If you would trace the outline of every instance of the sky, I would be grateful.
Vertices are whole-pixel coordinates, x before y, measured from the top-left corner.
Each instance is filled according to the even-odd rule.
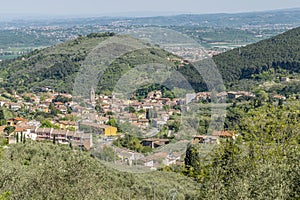
[[[271,10],[290,8],[300,8],[300,0],[104,0],[27,0],[2,0],[0,8],[0,15],[8,15],[19,16],[26,15],[65,16],[101,16],[144,15],[149,15],[168,14],[191,13],[196,13],[200,14],[209,13],[230,13],[256,11]]]

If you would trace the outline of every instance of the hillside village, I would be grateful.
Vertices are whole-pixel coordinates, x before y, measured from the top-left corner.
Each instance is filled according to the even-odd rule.
[[[148,168],[155,169],[163,165],[182,164],[182,160],[183,152],[161,151],[154,151],[176,141],[176,125],[179,126],[175,119],[181,115],[182,110],[189,108],[188,103],[193,101],[205,103],[210,101],[212,94],[211,92],[200,92],[193,95],[189,95],[185,98],[164,98],[161,91],[151,91],[142,101],[120,99],[114,96],[96,95],[92,87],[89,99],[85,99],[81,102],[76,102],[72,100],[72,95],[58,93],[45,87],[43,92],[19,94],[15,92],[11,95],[7,93],[2,94],[0,102],[2,113],[0,132],[2,136],[8,144],[35,141],[46,141],[55,143],[68,145],[73,148],[79,148],[85,150],[102,150],[107,147],[113,147],[114,158],[114,162],[123,165],[140,165]],[[211,136],[204,133],[201,135],[195,135],[187,140],[179,140],[178,142],[186,145],[188,142],[208,144],[219,144],[219,138],[234,138],[236,133],[228,131],[214,131]],[[131,149],[128,147],[115,144],[120,143],[120,138],[124,140],[130,134],[119,127],[123,124],[127,124],[131,128],[136,128],[141,131],[138,142],[141,147],[140,149]],[[235,99],[242,98],[247,99],[255,97],[254,93],[243,91],[237,92],[223,92],[216,95],[218,99]],[[278,95],[273,98],[284,98]],[[165,134],[160,133],[164,130]],[[142,147],[146,149],[141,150]]]

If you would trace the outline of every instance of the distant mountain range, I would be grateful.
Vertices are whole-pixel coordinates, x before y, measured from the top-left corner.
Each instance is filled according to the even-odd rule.
[[[290,25],[295,27],[300,25],[300,8],[294,8],[292,9],[275,10],[258,12],[238,13],[228,13],[206,14],[182,14],[166,13],[159,15],[161,13],[156,13],[156,16],[144,17],[138,17],[141,16],[147,16],[147,12],[143,15],[141,13],[134,15],[136,17],[128,17],[128,14],[121,16],[110,17],[108,16],[104,17],[104,16],[99,17],[95,16],[89,17],[71,16],[53,16],[49,17],[45,16],[27,16],[26,18],[22,17],[2,16],[0,18],[0,27],[5,25],[18,26],[34,25],[39,26],[45,25],[49,26],[53,25],[68,26],[97,25],[110,25],[117,22],[132,26],[145,26],[149,25],[162,26],[189,26],[212,27],[228,27],[232,28],[246,26],[257,26],[269,24],[270,25],[281,24]]]
[[[184,14],[172,16],[168,16],[148,17],[131,19],[131,25],[145,25],[172,26],[190,26],[213,27],[228,27],[232,28],[245,26],[249,25],[252,26],[256,26],[270,24],[290,24],[298,26],[300,23],[300,8],[296,8],[294,9],[279,10],[269,11],[256,12],[242,13],[234,13],[232,14],[228,13],[206,14]]]

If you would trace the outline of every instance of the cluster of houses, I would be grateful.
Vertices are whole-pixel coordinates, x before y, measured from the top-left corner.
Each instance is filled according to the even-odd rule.
[[[93,145],[92,134],[88,133],[84,133],[83,131],[71,131],[66,128],[70,126],[74,126],[73,122],[66,121],[58,123],[62,125],[60,129],[41,127],[41,123],[37,121],[28,121],[24,118],[17,117],[7,120],[7,125],[0,126],[0,133],[6,137],[9,144],[14,144],[20,142],[25,142],[30,140],[37,141],[52,141],[55,143],[63,144],[67,144],[84,148],[84,149],[89,150]],[[15,128],[11,132],[5,133],[5,129],[8,125]]]
[[[135,100],[126,100],[111,96],[104,96],[100,95],[97,100],[101,104],[102,112],[105,113],[113,113],[113,117],[120,123],[129,122],[132,126],[138,127],[142,129],[146,129],[150,127],[159,128],[163,127],[169,119],[171,115],[181,112],[173,108],[173,106],[180,104],[181,99],[162,98],[161,91],[149,92],[147,99],[146,98],[141,101]],[[76,110],[84,110],[84,108],[79,108],[77,105]]]
[[[105,96],[101,95],[95,100],[90,100],[91,102],[95,101],[100,102],[103,113],[113,113],[113,117],[120,123],[128,122],[132,125],[144,129],[151,127],[160,129],[165,126],[172,115],[177,114],[181,114],[181,110],[174,107],[178,106],[185,105],[190,102],[195,101],[209,100],[213,97],[211,92],[201,92],[193,94],[187,94],[185,98],[163,98],[161,91],[153,91],[148,94],[146,98],[140,101],[136,100],[126,100],[112,96]],[[238,92],[226,92],[218,93],[217,96],[220,99],[236,99],[240,97],[250,98],[255,96],[252,92],[240,91]],[[83,112],[85,108],[78,106],[75,106],[75,110]],[[135,111],[130,113],[129,107]]]
[[[68,109],[67,109],[72,103],[71,98],[72,100],[72,95],[68,94],[52,93],[48,93],[44,95],[46,96],[39,96],[33,93],[28,93],[22,96],[18,95],[15,91],[14,95],[10,95],[10,97],[16,100],[18,102],[14,102],[7,100],[0,100],[0,106],[3,107],[7,108],[13,111],[18,111],[22,108],[26,110],[28,112],[34,112],[38,111],[48,113],[50,112],[49,105],[52,103],[54,104],[55,108],[63,114],[67,114]],[[53,102],[54,100],[58,95],[62,96],[69,99],[71,100],[68,102]]]
[[[16,103],[6,100],[0,100],[0,106],[5,107],[13,111],[17,111],[23,108],[28,112],[34,112],[38,111],[48,113],[52,111],[48,108],[52,102],[54,106],[60,113],[61,117],[73,111],[76,114],[87,123],[92,123],[104,125],[110,119],[103,117],[108,113],[112,113],[114,118],[120,123],[128,122],[132,125],[144,129],[151,127],[160,128],[167,124],[167,122],[170,118],[170,116],[182,112],[178,109],[174,109],[174,105],[183,105],[193,101],[209,100],[212,96],[212,92],[202,92],[190,95],[186,95],[186,98],[176,98],[172,99],[168,98],[163,98],[161,91],[156,91],[150,92],[146,98],[141,101],[135,100],[126,100],[110,96],[101,95],[96,98],[92,90],[90,99],[86,103],[94,106],[96,101],[100,103],[102,115],[95,112],[95,110],[90,107],[80,105],[80,103],[72,101],[72,95],[68,94],[61,94],[48,92],[42,97],[38,96],[33,93],[27,94],[22,97],[15,93],[12,97],[18,101]],[[254,97],[254,94],[249,92],[241,91],[239,92],[224,92],[217,94],[217,98],[238,98],[242,96],[247,97]],[[54,100],[58,95],[62,96],[70,100],[67,102],[54,102]],[[135,112],[130,112],[129,108],[133,109]],[[27,101],[24,100],[24,96],[27,98]]]
[[[118,128],[107,124],[112,116],[118,123],[129,123],[134,126],[147,130],[154,128],[158,130],[166,125],[172,115],[181,113],[181,109],[176,109],[176,107],[187,104],[191,101],[209,100],[213,94],[209,92],[202,92],[195,94],[186,96],[186,98],[176,98],[172,99],[162,97],[161,91],[156,91],[150,92],[146,98],[140,101],[136,100],[126,100],[112,96],[101,95],[96,97],[93,90],[91,90],[90,99],[84,100],[84,104],[72,101],[72,95],[68,94],[59,94],[52,91],[41,97],[34,94],[26,94],[26,101],[20,96],[14,93],[13,98],[17,100],[15,104],[9,101],[0,100],[0,106],[15,111],[25,108],[29,112],[51,112],[50,103],[59,111],[59,118],[66,118],[69,114],[80,118],[76,121],[56,120],[51,121],[57,128],[50,128],[42,127],[40,122],[33,120],[30,121],[23,118],[17,117],[7,120],[7,124],[0,127],[0,133],[6,135],[9,143],[25,142],[23,140],[52,141],[56,143],[82,147],[89,151],[93,145],[93,134],[101,135],[109,137],[118,136]],[[148,156],[122,148],[114,147],[119,159],[117,162],[125,163],[131,165],[135,163],[154,169],[161,165],[168,165],[180,163],[180,155],[176,152],[167,153],[163,152],[155,153]],[[194,136],[191,143],[201,143],[210,144],[219,142],[219,137],[233,137],[234,133],[224,132],[219,133],[214,133],[210,136]],[[170,142],[168,139],[150,138],[146,138],[141,141],[142,146],[148,146],[154,149],[166,145]],[[240,96],[253,97],[254,95],[248,92],[225,92],[216,95],[220,98],[239,98]],[[6,134],[4,130],[6,126],[12,126],[16,128],[10,133]],[[54,101],[58,95],[70,100],[64,102]],[[101,110],[95,111],[96,101]]]

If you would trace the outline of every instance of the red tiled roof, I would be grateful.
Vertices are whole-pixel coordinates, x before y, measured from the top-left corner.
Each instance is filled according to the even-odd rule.
[[[211,134],[214,136],[230,137],[234,136],[233,135],[233,133],[228,131],[215,131]]]
[[[13,131],[16,132],[21,132],[26,131],[26,129],[22,127],[15,127],[17,128]]]
[[[14,119],[14,120],[19,121],[26,121],[28,120],[23,118],[17,117],[15,118]]]

